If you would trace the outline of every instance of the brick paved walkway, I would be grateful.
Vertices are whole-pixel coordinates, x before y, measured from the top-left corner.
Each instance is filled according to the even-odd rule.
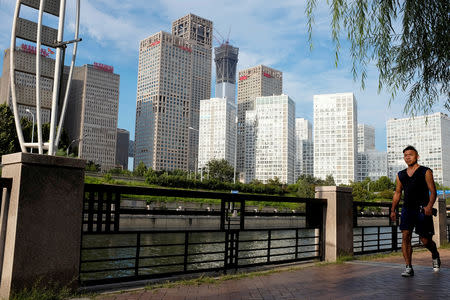
[[[404,267],[403,257],[397,256],[365,261],[360,260],[348,262],[343,264],[333,264],[308,267],[292,271],[287,271],[259,277],[231,280],[215,284],[207,284],[184,286],[151,290],[141,290],[128,293],[101,295],[94,299],[98,300],[147,299],[169,300],[188,299],[211,299],[215,300],[228,299],[232,300],[241,299],[251,300],[262,299],[281,300],[286,299],[402,299],[450,299],[450,250],[440,250],[442,263],[441,271],[437,273],[432,272],[430,253],[424,251],[413,254],[413,265],[416,275],[410,279],[399,276]]]

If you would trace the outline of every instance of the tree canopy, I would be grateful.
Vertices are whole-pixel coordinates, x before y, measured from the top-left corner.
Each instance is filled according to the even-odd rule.
[[[446,109],[450,110],[450,10],[450,0],[433,0],[425,1],[407,0],[403,1],[395,0],[381,0],[377,1],[363,0],[335,0],[326,2],[330,5],[332,18],[331,25],[332,39],[335,45],[336,65],[339,59],[341,31],[345,33],[350,43],[350,53],[352,61],[352,72],[355,80],[359,78],[364,89],[367,74],[366,67],[369,62],[374,61],[379,71],[378,89],[386,88],[391,94],[391,102],[400,90],[408,93],[404,108],[405,113],[412,115],[430,112],[434,106],[442,101]],[[308,0],[306,10],[310,43],[312,47],[312,33],[314,21],[314,11],[318,0]]]

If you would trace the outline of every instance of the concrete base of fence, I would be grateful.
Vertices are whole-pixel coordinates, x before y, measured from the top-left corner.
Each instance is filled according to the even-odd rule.
[[[353,201],[352,190],[351,188],[332,186],[320,186],[315,188],[315,198],[327,198],[327,204],[325,216],[325,261],[336,261],[337,257],[348,255],[353,255]]]
[[[435,232],[435,236],[434,234],[433,239],[438,247],[447,242],[447,217],[446,200],[442,198],[438,198],[435,203],[434,206],[438,211],[437,217],[433,217],[434,226]]]
[[[1,273],[0,298],[8,299],[12,291],[32,286],[38,279],[43,285],[50,281],[63,286],[68,285],[74,287],[78,284],[80,253],[85,160],[25,153],[15,153],[2,156],[2,177],[13,178],[13,183],[9,203],[4,241],[4,257]]]

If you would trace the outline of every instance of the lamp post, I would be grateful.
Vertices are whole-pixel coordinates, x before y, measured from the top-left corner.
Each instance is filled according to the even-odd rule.
[[[197,155],[195,158],[195,163],[194,167],[195,171],[195,177],[196,179],[197,172],[198,156],[198,152]],[[190,130],[197,131],[199,134],[199,130],[194,128],[190,126],[187,128]]]
[[[75,142],[77,141],[81,141],[82,139],[83,138],[78,138],[73,140],[69,143],[69,144],[66,151],[66,157],[68,157],[69,153],[70,146]],[[79,150],[78,151],[79,153]]]
[[[31,114],[32,118],[32,132],[31,143],[35,142],[34,141],[34,132],[35,118],[33,113],[28,109],[26,109],[26,112],[30,114]],[[33,153],[33,147],[31,147],[31,151],[29,152]]]

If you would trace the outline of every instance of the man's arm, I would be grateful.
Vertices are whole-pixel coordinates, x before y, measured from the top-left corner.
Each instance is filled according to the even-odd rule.
[[[396,188],[393,197],[392,205],[391,210],[391,214],[390,216],[392,221],[396,221],[396,214],[395,209],[397,206],[400,200],[402,191],[402,185],[399,179],[399,178],[397,174],[396,181]]]
[[[427,170],[426,175],[425,173],[425,178],[428,188],[430,192],[428,205],[424,208],[424,211],[425,215],[430,216],[432,215],[432,208],[436,200],[436,196],[437,196],[436,192],[436,188],[432,172],[431,170]]]

